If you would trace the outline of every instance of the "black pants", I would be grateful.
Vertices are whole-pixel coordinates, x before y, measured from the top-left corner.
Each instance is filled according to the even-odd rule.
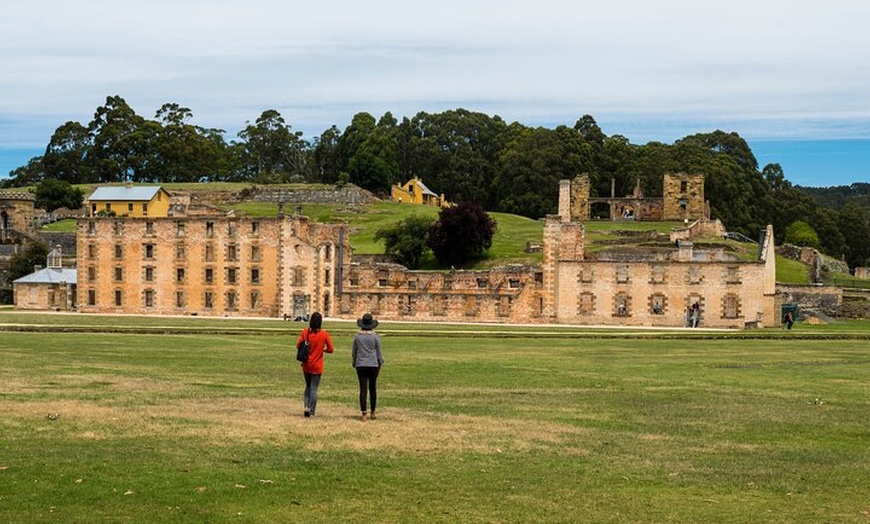
[[[376,367],[356,367],[359,383],[359,396],[360,412],[367,412],[367,406],[366,401],[368,392],[370,398],[371,412],[375,412],[377,401],[377,392],[376,383],[380,368]]]

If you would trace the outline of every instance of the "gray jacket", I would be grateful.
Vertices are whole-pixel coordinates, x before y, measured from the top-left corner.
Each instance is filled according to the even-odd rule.
[[[381,341],[379,335],[373,331],[360,331],[354,338],[352,348],[352,363],[354,368],[361,367],[381,367],[383,364],[383,360],[381,348]]]

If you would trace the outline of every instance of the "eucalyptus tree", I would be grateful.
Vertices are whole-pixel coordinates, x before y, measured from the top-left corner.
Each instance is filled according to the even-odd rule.
[[[93,142],[93,137],[87,127],[77,122],[69,121],[56,129],[49,141],[42,159],[42,166],[45,178],[60,180],[73,184],[79,184],[92,183],[96,181],[96,174],[93,167],[91,150]]]
[[[412,120],[403,124],[409,132],[409,142],[414,151],[418,152],[418,163],[414,167],[414,174],[424,179],[428,187],[437,193],[444,193],[449,200],[457,202],[466,201],[480,202],[490,206],[495,204],[492,188],[496,173],[498,158],[507,139],[508,125],[499,117],[466,110],[461,108],[437,114],[418,113]]]
[[[161,125],[154,153],[154,161],[159,166],[162,182],[194,182],[204,180],[223,180],[229,170],[229,152],[223,137],[224,130],[204,128],[187,123],[193,116],[191,110],[176,103],[166,103],[157,111],[155,117]]]
[[[345,167],[340,156],[338,144],[341,133],[339,129],[333,125],[323,132],[320,137],[315,139],[312,155],[312,160],[314,167],[314,181],[325,183],[336,183],[339,179],[339,174],[343,171]]]
[[[309,165],[308,158],[309,144],[302,137],[302,132],[294,132],[277,110],[271,109],[262,112],[253,125],[249,123],[238,135],[242,140],[241,145],[242,178],[265,181],[302,181],[307,178]]]
[[[592,165],[593,149],[578,132],[564,125],[552,130],[544,128],[526,128],[507,144],[499,156],[498,171],[493,187],[497,200],[496,210],[537,218],[557,211],[558,203],[559,183],[560,179],[571,179],[579,173],[587,171]]]
[[[132,137],[145,123],[145,119],[137,114],[121,96],[108,96],[105,105],[98,107],[88,127],[88,131],[93,137],[93,144],[91,150],[90,163],[96,174],[97,182],[114,182],[132,180],[136,179],[137,162],[139,155],[137,149],[147,142],[146,136]],[[146,129],[144,135],[150,134]]]

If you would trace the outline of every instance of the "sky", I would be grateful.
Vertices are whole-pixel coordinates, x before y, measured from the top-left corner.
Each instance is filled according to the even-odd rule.
[[[367,112],[378,117],[389,111],[399,119],[422,111],[433,113],[461,107],[531,126],[571,126],[584,114],[592,115],[607,135],[623,135],[632,143],[671,142],[691,134],[720,130],[737,133],[748,141],[761,166],[779,162],[790,182],[808,187],[870,182],[870,4],[864,0],[732,0],[723,3],[700,0],[613,0],[604,3],[579,0],[418,1],[150,0],[146,2],[42,0],[28,2],[8,0],[0,22],[0,177],[42,152],[54,131],[68,120],[87,124],[108,96],[120,95],[140,115],[150,119],[164,103],[177,103],[192,110],[192,124],[225,130],[228,142],[266,109],[277,109],[293,129],[312,139],[334,124],[343,131],[356,113]]]

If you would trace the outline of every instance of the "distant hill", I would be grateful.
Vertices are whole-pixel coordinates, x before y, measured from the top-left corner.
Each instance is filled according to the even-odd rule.
[[[870,207],[870,183],[854,183],[848,186],[818,187],[809,187],[797,186],[813,197],[818,205],[831,209],[839,211],[849,202],[855,202],[860,205]]]

